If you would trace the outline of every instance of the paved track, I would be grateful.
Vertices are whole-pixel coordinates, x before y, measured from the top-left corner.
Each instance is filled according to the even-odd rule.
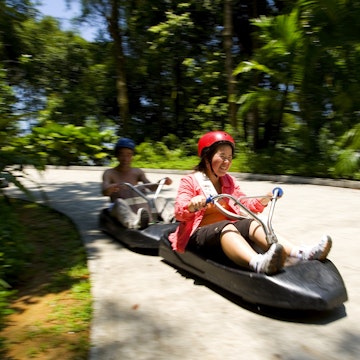
[[[259,195],[279,185],[284,189],[284,196],[277,204],[273,221],[274,230],[299,243],[310,243],[319,239],[323,233],[329,233],[333,237],[334,245],[329,257],[336,265],[343,277],[347,288],[349,299],[341,308],[326,314],[297,314],[281,311],[266,313],[264,309],[253,307],[183,275],[164,263],[159,257],[139,254],[128,250],[99,231],[97,227],[98,214],[108,201],[99,194],[103,168],[52,169],[45,171],[42,177],[35,176],[47,192],[51,205],[71,217],[77,225],[86,245],[94,302],[94,315],[91,333],[92,348],[89,360],[191,360],[200,358],[206,360],[356,360],[360,355],[360,190],[298,183],[284,184],[271,181],[259,181],[241,180],[243,191],[248,194]],[[175,182],[164,192],[164,196],[174,197],[181,175],[172,173],[147,172],[149,179],[155,181],[168,174]]]

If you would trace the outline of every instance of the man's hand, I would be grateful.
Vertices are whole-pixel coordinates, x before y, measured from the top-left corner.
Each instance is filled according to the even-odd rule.
[[[106,189],[105,193],[109,196],[114,193],[119,192],[123,186],[122,184],[112,183],[114,184],[110,184]]]
[[[173,181],[171,181],[173,180],[168,177],[166,177],[165,180],[165,185],[171,185]]]

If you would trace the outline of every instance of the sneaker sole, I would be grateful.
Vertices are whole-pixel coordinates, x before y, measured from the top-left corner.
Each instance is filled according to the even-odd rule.
[[[329,238],[327,241],[327,243],[321,254],[317,259],[317,260],[324,261],[327,257],[327,256],[329,253],[331,249],[332,245],[332,240]]]
[[[146,228],[149,224],[150,217],[148,212],[144,209],[141,209],[140,220],[140,229],[142,229]]]
[[[275,249],[274,254],[268,268],[265,272],[268,275],[272,275],[279,272],[283,267],[286,260],[286,254],[285,250],[281,244],[276,244],[276,248]]]

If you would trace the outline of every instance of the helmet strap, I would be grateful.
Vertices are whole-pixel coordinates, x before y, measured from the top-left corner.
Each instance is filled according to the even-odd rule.
[[[213,175],[217,178],[218,178],[218,176],[214,171],[212,165],[212,158],[210,162],[207,158],[206,161],[209,165],[210,167],[210,169]]]
[[[212,172],[217,179],[218,177],[218,176],[214,171],[211,163],[210,162],[210,167]]]

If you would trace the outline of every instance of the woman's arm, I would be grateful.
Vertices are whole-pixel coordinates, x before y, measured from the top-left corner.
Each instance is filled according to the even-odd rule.
[[[201,189],[196,187],[194,180],[191,176],[186,176],[180,180],[180,183],[175,203],[175,216],[178,221],[187,221],[195,216],[194,210],[191,205],[191,200],[197,196],[202,195]]]

